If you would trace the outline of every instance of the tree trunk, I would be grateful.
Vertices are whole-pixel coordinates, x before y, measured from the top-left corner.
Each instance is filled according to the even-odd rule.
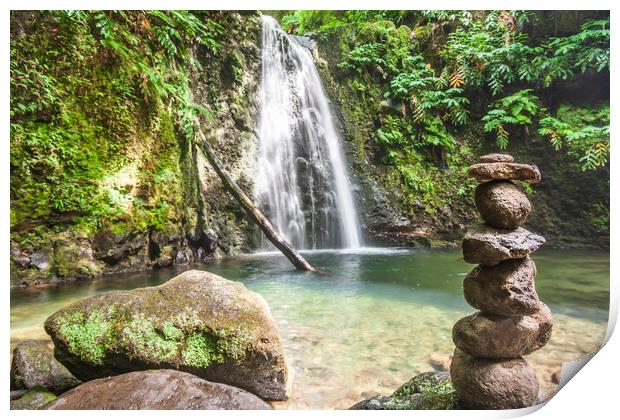
[[[236,199],[248,215],[261,229],[267,237],[291,262],[297,269],[308,271],[316,271],[289,243],[281,237],[268,220],[245,193],[239,187],[233,180],[226,170],[224,170],[221,164],[211,148],[204,134],[201,129],[197,124],[196,128],[200,139],[199,143],[208,160],[213,167],[229,193]]]

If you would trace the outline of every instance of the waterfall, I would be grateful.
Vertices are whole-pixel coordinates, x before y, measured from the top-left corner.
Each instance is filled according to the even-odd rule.
[[[329,102],[310,52],[293,37],[286,34],[272,17],[262,16],[262,71],[260,93],[259,139],[260,143],[259,159],[255,183],[256,187],[257,204],[278,230],[296,249],[334,248],[358,248],[360,244],[359,226],[351,192],[351,186],[346,172],[340,137],[336,128]]]

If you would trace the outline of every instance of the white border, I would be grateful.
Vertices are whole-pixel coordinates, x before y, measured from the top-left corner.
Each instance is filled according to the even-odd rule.
[[[230,0],[192,1],[181,0],[172,2],[159,0],[143,1],[94,0],[88,1],[34,1],[25,0],[17,2],[5,2],[2,6],[4,10],[1,48],[4,59],[1,71],[3,99],[2,104],[2,129],[4,141],[2,151],[3,166],[1,187],[2,239],[0,254],[5,262],[2,269],[5,292],[2,296],[4,313],[1,327],[4,345],[0,346],[3,361],[0,376],[4,380],[5,410],[9,412],[9,345],[10,337],[9,308],[10,297],[8,292],[9,284],[9,166],[9,9],[229,9],[233,10],[330,9],[447,9],[455,8],[480,9],[612,10],[611,68],[618,69],[615,27],[615,3],[610,1],[569,1],[549,0],[544,2],[527,0],[515,1],[466,1],[460,2],[443,0],[425,1],[399,1],[389,0],[370,2],[343,0],[337,2],[322,0],[307,1],[291,0],[253,1]],[[618,407],[617,389],[620,372],[618,357],[620,353],[620,340],[616,335],[611,335],[617,318],[620,274],[617,259],[611,258],[610,320],[607,338],[611,337],[605,347],[541,410],[486,411],[416,412],[408,411],[392,412],[328,411],[220,412],[192,412],[186,411],[173,414],[159,411],[141,412],[34,412],[14,411],[7,413],[14,418],[28,418],[32,416],[55,418],[94,418],[135,416],[159,419],[175,415],[194,418],[250,418],[254,419],[273,418],[327,418],[365,418],[381,416],[393,418],[454,418],[477,419],[516,417],[534,411],[529,418],[570,418],[574,417],[586,419],[608,418]],[[611,213],[618,211],[617,171],[611,170]],[[619,249],[617,244],[618,222],[611,218],[611,255]],[[617,95],[611,95],[612,123],[612,137],[614,137],[616,124]],[[615,145],[611,149],[611,161],[615,162],[618,156]],[[611,92],[618,86],[612,71]]]

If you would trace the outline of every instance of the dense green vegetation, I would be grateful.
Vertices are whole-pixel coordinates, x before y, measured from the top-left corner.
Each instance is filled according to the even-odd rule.
[[[140,228],[161,228],[177,215],[172,211],[180,205],[172,201],[178,197],[179,181],[174,175],[179,165],[177,131],[191,136],[191,122],[195,115],[206,110],[193,104],[189,87],[189,74],[199,65],[189,52],[196,45],[202,45],[215,55],[219,48],[217,37],[223,28],[213,21],[185,11],[114,12],[110,11],[49,11],[30,16],[25,12],[13,12],[15,34],[11,39],[11,225],[16,226],[32,221],[65,215],[73,219],[83,230],[92,231],[109,222],[125,222]]]
[[[321,37],[343,26],[356,26],[355,39],[341,68],[351,71],[356,88],[363,94],[370,83],[382,83],[385,97],[401,102],[403,116],[398,123],[390,117],[378,132],[377,140],[395,148],[432,146],[449,150],[454,147],[454,129],[467,123],[471,113],[469,106],[476,96],[488,96],[491,102],[482,107],[485,113],[480,120],[485,132],[493,133],[498,146],[503,149],[507,147],[511,134],[518,127],[538,127],[540,134],[548,136],[558,150],[564,146],[580,161],[583,170],[593,169],[606,164],[609,150],[609,110],[607,104],[592,108],[585,120],[568,122],[562,112],[552,114],[536,95],[560,80],[568,80],[588,72],[609,71],[609,18],[584,22],[579,33],[568,36],[530,40],[526,30],[537,23],[535,13],[528,11],[497,11],[487,12],[451,11],[297,11],[283,17],[283,24],[290,31],[302,34],[317,31]]]
[[[320,49],[330,63],[337,60],[337,67],[329,69],[334,79],[327,84],[332,93],[341,92],[340,102],[345,124],[354,127],[348,135],[354,143],[358,162],[370,159],[386,166],[375,177],[387,189],[402,192],[402,212],[412,219],[442,213],[447,215],[431,223],[444,223],[456,209],[467,209],[474,184],[466,178],[466,168],[475,154],[498,149],[524,155],[548,143],[550,152],[544,156],[564,166],[565,172],[584,172],[585,179],[600,170],[605,177],[609,151],[609,93],[600,93],[609,79],[609,17],[604,13],[593,13],[589,16],[559,12],[503,11],[293,11],[280,16],[283,27],[292,34],[309,34],[319,40]],[[599,214],[589,221],[598,226],[605,217],[599,210],[608,207],[608,200],[597,196],[588,214]],[[592,83],[593,90],[583,89],[571,96],[573,89]],[[555,184],[565,180],[553,178]],[[531,195],[535,191],[525,185]]]

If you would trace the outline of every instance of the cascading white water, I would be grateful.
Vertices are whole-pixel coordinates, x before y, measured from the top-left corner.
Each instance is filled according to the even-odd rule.
[[[256,183],[257,204],[278,230],[295,248],[304,249],[329,248],[358,248],[360,244],[359,226],[340,144],[341,139],[335,125],[329,103],[310,52],[282,30],[272,17],[262,16],[262,72],[260,94],[261,107],[259,125],[260,153]]]

